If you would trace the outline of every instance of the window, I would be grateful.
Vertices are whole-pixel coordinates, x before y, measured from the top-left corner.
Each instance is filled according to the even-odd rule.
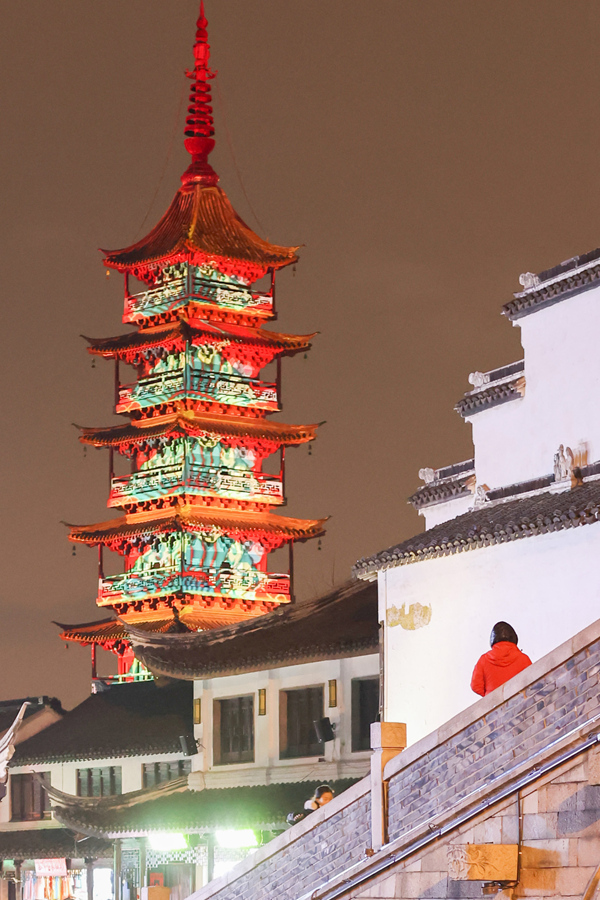
[[[121,777],[121,766],[115,766],[113,767],[99,767],[80,769],[77,770],[77,792],[78,796],[89,797],[103,797],[121,794],[122,790]]]
[[[213,721],[213,740],[214,764],[224,764],[254,761],[254,696],[244,696],[218,700],[214,700]]]
[[[370,724],[379,720],[379,678],[368,678],[366,679],[353,679],[351,700],[352,704],[352,752],[370,750]]]
[[[48,797],[45,791],[32,773],[10,775],[11,785],[11,821],[28,821],[50,819],[50,811]],[[50,772],[38,773],[50,784]]]
[[[317,739],[314,721],[323,718],[323,686],[280,692],[280,759],[322,755],[324,747]]]
[[[191,761],[188,759],[168,762],[152,763],[143,764],[142,770],[143,778],[143,787],[146,788],[161,784],[189,774],[191,771]]]

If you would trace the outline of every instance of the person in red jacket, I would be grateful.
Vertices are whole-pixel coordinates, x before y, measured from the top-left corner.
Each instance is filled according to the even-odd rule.
[[[502,621],[495,624],[492,630],[490,638],[491,650],[481,656],[474,669],[471,681],[471,687],[474,692],[484,696],[492,691],[532,664],[530,658],[517,648],[518,637],[513,627],[507,623]]]

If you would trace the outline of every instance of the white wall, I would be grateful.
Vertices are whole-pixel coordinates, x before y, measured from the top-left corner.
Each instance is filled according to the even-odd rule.
[[[380,619],[394,620],[394,608],[408,610],[417,603],[431,610],[430,624],[408,631],[400,624],[385,627],[385,721],[406,722],[409,743],[413,743],[478,699],[470,689],[470,677],[478,657],[489,649],[489,634],[496,620],[506,620],[514,626],[520,638],[520,646],[534,661],[600,617],[600,579],[597,568],[600,551],[600,524],[590,525],[392,568],[379,574]]]
[[[142,766],[147,763],[175,761],[184,758],[182,753],[140,755],[133,757],[82,760],[71,762],[17,766],[9,768],[9,783],[6,796],[0,802],[0,830],[6,830],[28,828],[47,828],[49,824],[48,820],[37,822],[10,822],[10,776],[17,773],[38,772],[50,772],[50,780],[53,787],[72,795],[77,795],[77,770],[83,768],[117,766],[121,767],[123,793],[141,790],[143,777]]]
[[[195,682],[194,696],[201,699],[202,725],[195,725],[195,737],[203,744],[203,749],[193,759],[194,773],[189,785],[198,789],[204,787],[230,787],[242,784],[262,784],[306,779],[327,781],[337,778],[364,776],[369,766],[370,752],[351,752],[351,679],[379,675],[379,658],[377,654],[346,659],[323,661]],[[325,762],[319,762],[318,758],[279,759],[279,691],[322,685],[324,694],[324,715],[329,717],[336,727],[336,740],[325,745],[324,752]],[[213,759],[212,725],[214,701],[221,698],[241,696],[248,694],[254,695],[255,758],[253,763],[215,765]],[[258,690],[263,688],[267,690],[267,715],[257,716]],[[337,707],[328,707],[328,682],[333,679],[337,681]]]
[[[473,493],[457,498],[452,498],[447,501],[423,508],[419,513],[425,517],[426,529],[430,529],[439,524],[454,518],[469,511],[473,504],[474,498]]]
[[[600,460],[600,354],[597,349],[600,332],[600,287],[584,292],[517,320],[516,325],[521,327],[521,338],[525,356],[526,393],[524,397],[476,414],[469,419],[473,427],[477,482],[493,488],[540,477],[553,471],[553,457],[560,444],[574,448],[581,440],[589,443],[589,461]]]

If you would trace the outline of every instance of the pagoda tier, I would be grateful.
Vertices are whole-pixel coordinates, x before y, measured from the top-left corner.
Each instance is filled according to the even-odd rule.
[[[192,603],[180,607],[161,600],[155,609],[138,612],[127,610],[118,616],[81,624],[53,623],[61,627],[61,639],[82,644],[96,644],[107,650],[115,649],[118,642],[128,642],[128,626],[151,633],[169,634],[202,631],[233,624],[248,618],[247,614],[236,614],[235,610],[224,610],[220,613]]]
[[[291,541],[303,541],[323,533],[324,520],[302,520],[255,511],[221,510],[196,505],[168,508],[159,512],[130,514],[107,522],[86,526],[71,526],[69,537],[74,542],[95,546],[102,545],[126,558],[126,570],[122,574],[100,578],[98,605],[103,606],[144,601],[162,597],[195,597],[263,604],[290,602],[290,580],[288,574],[270,574],[266,572],[266,554]]]
[[[266,612],[292,599],[293,544],[322,534],[324,520],[291,519],[269,511],[284,502],[284,448],[314,440],[316,425],[293,426],[265,421],[266,415],[280,410],[281,358],[309,350],[314,335],[289,335],[263,329],[262,324],[275,317],[275,271],[296,261],[296,248],[274,245],[256,235],[234,211],[207,159],[214,146],[206,18],[201,4],[194,49],[194,65],[184,144],[192,159],[170,208],[148,235],[127,249],[105,253],[105,265],[125,273],[124,321],[137,329],[115,337],[88,340],[90,353],[115,361],[115,411],[132,419],[127,425],[82,430],[81,442],[110,448],[110,507],[121,507],[126,515],[108,522],[71,528],[70,540],[100,547],[98,605],[136,619],[136,627],[204,630]],[[124,635],[116,636],[114,622],[66,627],[62,637],[131,654]],[[267,572],[267,554],[285,544],[290,548],[289,572],[274,574]],[[124,571],[117,575],[103,575],[104,547],[124,557]],[[131,461],[127,475],[114,474],[114,451]],[[263,472],[265,459],[279,451],[279,472]],[[121,383],[121,363],[135,368],[131,383]],[[276,361],[276,372],[262,380],[262,370]],[[142,290],[131,289],[131,278],[140,280]]]
[[[109,339],[88,339],[90,353],[123,361],[137,368],[138,377],[135,383],[118,386],[116,413],[155,415],[184,409],[207,412],[247,410],[249,415],[258,416],[279,410],[277,383],[261,381],[256,377],[264,366],[281,356],[308,350],[311,336],[290,336],[242,326],[217,326],[213,324],[181,320],[170,327],[151,328]]]
[[[316,333],[301,336],[284,334],[240,325],[219,325],[198,319],[180,317],[177,322],[169,326],[154,326],[110,338],[98,339],[87,338],[90,353],[108,358],[116,358],[132,365],[149,365],[161,350],[172,354],[181,353],[189,346],[200,348],[206,346],[210,348],[217,345],[222,356],[230,361],[240,359],[258,370],[279,356],[296,354],[310,349],[310,342]]]
[[[103,428],[81,428],[80,442],[98,447],[113,447],[129,456],[137,446],[146,444],[152,447],[152,442],[165,437],[193,436],[202,439],[216,439],[230,446],[238,446],[251,441],[259,448],[264,446],[262,456],[267,456],[281,446],[295,446],[314,440],[318,424],[301,426],[261,420],[257,421],[241,420],[237,417],[198,415],[183,413],[163,417],[141,420],[129,424]]]
[[[243,507],[249,504],[262,508],[283,503],[283,470],[285,446],[295,445],[313,440],[317,426],[290,426],[258,420],[251,422],[234,417],[216,416],[197,417],[192,414],[166,416],[159,425],[155,419],[141,420],[136,424],[103,429],[83,429],[80,441],[99,447],[108,447],[131,459],[135,470],[130,475],[115,477],[111,460],[109,507],[140,508],[160,507],[171,498],[179,497],[182,502],[200,496],[206,504],[228,507]],[[263,461],[277,450],[281,450],[280,471],[275,475],[263,473],[261,469]]]
[[[124,683],[151,679],[151,673],[135,659],[129,639],[129,628],[134,627],[138,633],[159,634],[173,634],[203,631],[235,624],[248,618],[248,611],[238,608],[218,610],[192,603],[181,607],[167,601],[159,601],[153,609],[146,609],[141,613],[129,610],[119,616],[92,622],[73,625],[55,622],[61,629],[62,640],[92,647],[92,678],[97,680],[97,648],[111,652],[118,658],[118,672],[116,677],[111,677],[110,682]],[[262,615],[262,611],[256,611],[256,615]]]
[[[274,271],[271,271],[271,284],[267,290],[253,289],[248,281],[229,276],[210,266],[205,265],[199,267],[187,262],[175,264],[157,270],[149,288],[132,294],[129,289],[129,277],[126,275],[123,322],[144,325],[166,324],[176,321],[180,311],[185,307],[192,316],[206,320],[254,326],[275,315]]]

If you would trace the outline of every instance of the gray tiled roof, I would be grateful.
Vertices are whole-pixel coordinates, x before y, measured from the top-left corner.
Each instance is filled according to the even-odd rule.
[[[517,399],[522,396],[523,375],[516,379],[508,382],[500,383],[478,391],[467,394],[456,403],[455,409],[461,416],[466,417],[509,401]]]
[[[352,582],[321,597],[297,603],[283,605],[273,612],[234,625],[199,633],[175,634],[150,634],[129,629],[136,655],[152,672],[183,679],[208,678],[317,661],[377,653],[379,637],[376,586]]]
[[[539,274],[540,285],[536,289],[522,292],[515,294],[513,300],[504,305],[503,312],[510,320],[514,320],[545,307],[568,298],[572,294],[584,288],[595,286],[600,280],[600,262],[596,265],[590,265],[600,258],[600,248],[585,254],[574,258]]]
[[[432,558],[516,540],[541,534],[594,523],[600,519],[600,480],[595,480],[559,493],[545,492],[510,501],[489,504],[447,521],[375,555],[359,560],[354,567],[355,577],[370,579],[380,570]]]
[[[24,718],[26,719],[44,709],[50,709],[61,715],[65,713],[58,698],[44,696],[38,697],[28,697],[12,700],[0,701],[0,734],[6,731],[13,723],[23,703],[27,702],[29,705],[26,710]]]
[[[58,721],[16,746],[10,766],[19,766],[41,763],[123,757],[141,754],[182,752],[178,736],[193,732],[193,685],[181,682],[158,687],[154,681],[117,685],[105,692],[93,694]]]
[[[216,829],[238,829],[251,828],[264,830],[285,828],[287,813],[301,811],[305,802],[323,781],[313,780],[218,789],[212,788],[199,791],[186,791],[117,808],[99,801],[95,807],[71,805],[53,808],[56,818],[72,830],[95,836],[141,835],[156,832],[169,832],[200,833]],[[344,791],[359,779],[349,778],[329,782],[336,795]]]
[[[475,472],[475,462],[472,458],[452,466],[435,470],[435,475],[433,480],[419,488],[408,498],[408,502],[416,509],[422,509],[435,503],[440,503],[455,497],[465,497],[472,493],[471,486]]]
[[[19,859],[23,860],[53,858],[111,858],[113,854],[113,847],[112,842],[94,838],[78,842],[76,834],[65,828],[48,827],[40,829],[24,828],[8,831],[0,831],[0,859]]]

